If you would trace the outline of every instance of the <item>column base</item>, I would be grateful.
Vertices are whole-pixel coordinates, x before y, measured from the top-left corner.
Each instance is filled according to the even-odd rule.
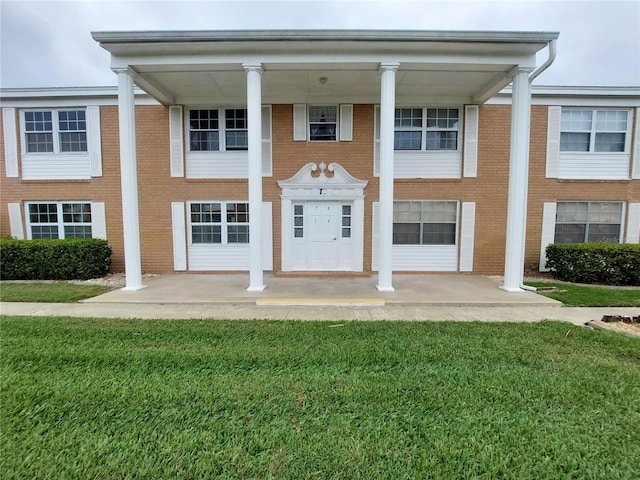
[[[505,291],[510,293],[514,293],[525,292],[525,290],[521,288],[517,287],[511,287],[503,286],[499,286],[499,288]]]
[[[391,286],[386,286],[376,285],[376,287],[377,291],[382,292],[395,292],[395,289]]]
[[[259,286],[249,286],[246,291],[251,292],[261,292],[265,290],[266,286],[267,285],[263,285]]]
[[[141,290],[147,287],[146,285],[141,285],[137,286],[126,286],[121,289],[123,291],[131,291],[129,292],[137,291]]]

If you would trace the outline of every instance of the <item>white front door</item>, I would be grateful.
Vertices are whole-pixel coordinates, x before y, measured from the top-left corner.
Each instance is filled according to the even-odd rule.
[[[308,226],[308,236],[306,244],[307,254],[307,270],[338,270],[338,218],[339,206],[337,202],[321,202],[313,203],[309,202],[307,206],[305,222]]]

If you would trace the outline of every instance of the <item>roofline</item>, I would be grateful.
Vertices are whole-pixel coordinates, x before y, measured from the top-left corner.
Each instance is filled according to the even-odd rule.
[[[246,42],[269,41],[337,41],[395,42],[430,42],[517,43],[546,43],[559,37],[559,32],[509,31],[462,31],[410,30],[229,30],[209,31],[202,30],[198,31],[113,31],[109,32],[101,31],[91,33],[93,39],[103,44],[188,42]]]

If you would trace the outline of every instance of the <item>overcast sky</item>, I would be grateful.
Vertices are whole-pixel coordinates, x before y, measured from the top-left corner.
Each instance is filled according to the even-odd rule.
[[[535,81],[539,85],[640,86],[640,0],[610,1],[571,0],[567,1],[431,1],[427,0],[357,1],[305,0],[166,1],[150,0],[128,1],[104,0],[64,1],[0,0],[0,87],[87,86],[116,85],[116,76],[109,68],[109,55],[91,37],[91,31],[277,29],[366,29],[560,31],[557,57],[553,65]]]

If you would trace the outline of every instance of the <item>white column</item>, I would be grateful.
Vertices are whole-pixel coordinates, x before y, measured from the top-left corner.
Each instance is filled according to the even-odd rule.
[[[118,76],[118,99],[120,151],[123,231],[124,237],[125,264],[126,284],[124,290],[134,291],[143,288],[141,276],[141,265],[140,242],[138,196],[137,173],[135,111],[133,73],[128,69],[115,70]]]
[[[379,260],[378,283],[376,287],[378,291],[394,291],[392,284],[392,254],[393,220],[394,132],[395,102],[395,75],[400,63],[382,63],[380,68],[381,72],[380,138],[379,215],[379,239],[380,243],[379,254]]]
[[[250,275],[248,291],[263,291],[265,287],[263,278],[262,239],[262,135],[261,130],[262,126],[261,113],[261,84],[262,66],[258,64],[242,64],[247,74],[247,106],[248,128],[248,177],[250,230],[249,235],[250,265]]]
[[[529,78],[529,70],[519,69],[513,78],[511,133],[508,197],[506,239],[504,286],[500,287],[509,292],[521,292],[523,280],[526,228],[530,128],[531,86]]]

